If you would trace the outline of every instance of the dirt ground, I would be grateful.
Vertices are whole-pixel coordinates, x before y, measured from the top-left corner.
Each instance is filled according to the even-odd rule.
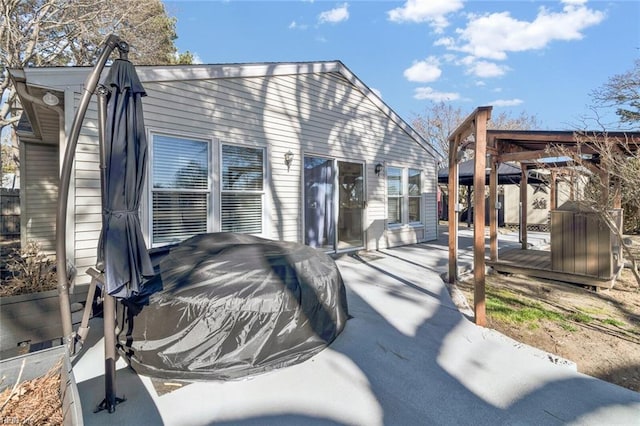
[[[575,362],[579,372],[640,392],[640,292],[630,271],[625,269],[613,288],[596,292],[576,285],[516,275],[490,274],[486,275],[487,313],[487,326],[519,341]],[[536,307],[543,312],[554,312],[558,314],[549,314],[552,318],[536,318],[531,320],[513,321],[512,317],[501,315],[501,312],[512,312],[529,306]],[[463,277],[458,287],[466,297],[469,306],[473,307],[473,276]]]

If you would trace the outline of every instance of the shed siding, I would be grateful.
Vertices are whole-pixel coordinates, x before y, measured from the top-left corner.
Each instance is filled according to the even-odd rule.
[[[58,191],[58,147],[54,145],[48,145],[24,142],[25,162],[23,180],[24,189],[22,193],[25,208],[22,217],[23,243],[30,240],[39,242],[43,251],[50,253],[55,252],[55,233],[56,207]]]
[[[386,231],[386,186],[384,174],[376,176],[373,169],[378,162],[422,169],[425,177],[423,193],[435,193],[436,160],[410,136],[389,118],[359,90],[338,73],[323,73],[281,76],[162,82],[143,82],[148,95],[143,101],[146,127],[154,131],[197,136],[214,140],[213,153],[217,158],[219,143],[244,144],[266,148],[267,162],[266,221],[265,237],[293,241],[302,241],[302,167],[304,154],[328,156],[340,160],[364,162],[368,205],[365,215],[366,244],[368,249],[384,248],[390,245],[405,244],[435,237],[435,203],[424,203],[426,228]],[[95,102],[89,108],[78,144],[75,170],[76,194],[75,261],[80,270],[93,265],[100,227],[99,162]],[[284,154],[290,150],[294,152],[294,160],[288,172],[284,163]],[[219,189],[214,185],[212,201],[214,211],[218,209]],[[214,176],[219,174],[219,162],[214,158]]]

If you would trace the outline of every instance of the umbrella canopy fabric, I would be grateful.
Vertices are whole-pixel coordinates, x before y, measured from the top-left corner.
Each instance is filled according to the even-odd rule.
[[[103,147],[102,205],[103,225],[98,248],[98,268],[105,273],[105,283],[108,294],[118,298],[126,298],[139,293],[144,276],[151,276],[155,273],[142,235],[138,210],[146,168],[147,147],[141,99],[146,93],[131,62],[123,59],[116,59],[113,63],[103,84],[108,89],[107,100],[107,108]]]

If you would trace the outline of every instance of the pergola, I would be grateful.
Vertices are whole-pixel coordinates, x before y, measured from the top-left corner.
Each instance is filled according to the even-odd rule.
[[[455,218],[457,205],[459,182],[459,171],[458,156],[460,149],[473,149],[474,153],[473,195],[474,221],[474,307],[476,324],[484,326],[486,322],[485,287],[485,175],[488,165],[490,169],[489,174],[489,219],[490,259],[493,263],[498,260],[498,245],[497,212],[496,208],[498,180],[498,164],[510,161],[519,162],[521,167],[520,190],[521,213],[520,224],[522,248],[527,249],[527,188],[529,169],[550,168],[551,210],[557,208],[555,194],[556,174],[555,170],[559,167],[567,167],[567,162],[559,159],[577,150],[579,143],[576,133],[572,131],[537,131],[487,130],[487,123],[491,117],[492,106],[482,106],[475,109],[449,136],[449,151],[448,190],[450,199],[448,217]],[[454,284],[457,278],[458,225],[456,220],[449,220],[449,283]],[[640,145],[640,133],[618,132],[589,132],[590,136],[621,144],[631,140],[634,146]],[[620,208],[621,200],[620,181],[614,180],[614,200],[612,208]],[[588,145],[580,145],[580,154],[592,154],[595,159],[599,153]],[[610,174],[594,165],[591,171],[599,173],[604,182],[608,182]]]

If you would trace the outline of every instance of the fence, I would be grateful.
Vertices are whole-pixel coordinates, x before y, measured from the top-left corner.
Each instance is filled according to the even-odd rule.
[[[20,196],[19,189],[12,189],[0,188],[0,241],[5,241],[20,240]]]

